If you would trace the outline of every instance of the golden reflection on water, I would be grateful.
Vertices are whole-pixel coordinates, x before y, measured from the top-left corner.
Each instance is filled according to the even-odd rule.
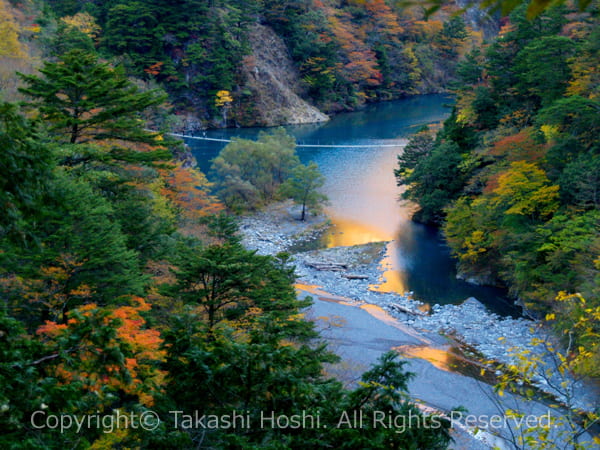
[[[392,262],[396,252],[396,249],[392,242],[388,247],[388,252],[382,261],[381,265],[385,270],[382,277],[382,283],[376,286],[374,285],[370,286],[370,289],[381,292],[394,292],[402,294],[406,293],[408,291],[407,282],[407,273],[392,269]]]
[[[331,218],[332,226],[325,238],[327,247],[349,246],[365,244],[374,242],[389,241],[393,240],[397,236],[381,228],[352,220],[333,216]],[[387,292],[395,292],[403,294],[407,291],[407,274],[393,269],[394,265],[393,262],[397,257],[397,248],[392,242],[387,249],[387,253],[380,263],[384,270],[380,283],[375,285],[370,285],[369,288],[376,291]]]
[[[373,242],[390,241],[401,237],[403,246],[415,245],[411,235],[414,229],[408,224],[416,206],[406,202],[398,202],[399,196],[405,188],[398,188],[393,170],[397,163],[397,155],[403,151],[403,145],[393,148],[385,147],[369,153],[368,160],[361,159],[361,164],[350,160],[345,167],[347,172],[346,177],[353,181],[341,183],[332,181],[325,188],[331,202],[326,211],[333,225],[325,237],[326,247],[359,245]],[[397,243],[391,243],[387,249],[387,253],[382,262],[384,266],[384,274],[379,284],[371,286],[373,290],[403,294],[407,291],[407,273],[399,262],[403,259],[398,254]]]
[[[449,351],[441,349],[424,346],[405,345],[403,346],[395,347],[394,350],[407,357],[423,359],[429,362],[435,367],[445,371],[456,371],[459,361],[457,356]]]
[[[393,349],[402,355],[409,358],[419,358],[427,361],[437,368],[449,372],[459,373],[493,385],[497,383],[493,373],[486,370],[482,371],[485,367],[475,360],[472,360],[462,352],[460,347],[433,348],[426,345],[402,345]]]
[[[336,217],[331,217],[332,226],[326,237],[326,246],[329,248],[341,246],[349,246],[365,244],[375,242],[387,241],[393,239],[393,236],[378,228],[352,220]]]

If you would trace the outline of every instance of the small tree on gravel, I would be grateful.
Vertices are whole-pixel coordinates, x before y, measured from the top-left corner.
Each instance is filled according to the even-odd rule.
[[[316,163],[312,162],[308,165],[299,165],[293,169],[290,177],[281,185],[280,192],[285,196],[293,199],[295,203],[302,206],[302,210],[300,220],[304,221],[306,216],[307,209],[318,210],[327,201],[327,197],[318,191],[324,184],[325,178],[319,171]]]

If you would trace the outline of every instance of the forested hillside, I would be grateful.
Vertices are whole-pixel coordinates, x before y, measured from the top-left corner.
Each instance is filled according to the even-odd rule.
[[[335,0],[237,1],[223,0],[212,2],[189,0],[110,1],[32,0],[17,3],[3,0],[3,8],[18,16],[10,38],[4,45],[18,55],[15,40],[19,35],[23,43],[33,43],[43,58],[56,57],[74,48],[96,51],[104,58],[123,65],[127,74],[147,84],[158,85],[166,90],[181,119],[181,128],[196,129],[209,126],[270,125],[286,122],[286,117],[277,118],[275,123],[265,118],[263,98],[271,94],[272,84],[261,87],[261,81],[273,75],[264,72],[264,52],[260,49],[273,47],[272,42],[263,42],[265,33],[257,33],[256,25],[273,29],[287,46],[275,58],[283,62],[290,58],[294,77],[300,79],[289,88],[324,112],[351,110],[367,102],[393,99],[410,94],[444,91],[455,77],[457,59],[481,40],[483,33],[478,27],[494,27],[494,20],[484,15],[466,24],[461,15],[451,16],[459,9],[450,3],[426,21],[423,7],[399,8],[398,2],[381,0],[339,1]],[[287,72],[275,74],[284,84],[291,83]],[[315,120],[314,115],[304,120]]]
[[[128,80],[123,70],[100,60],[93,52],[76,48],[43,65],[38,73],[21,76],[23,105],[0,102],[0,448],[310,448],[322,446],[355,448],[415,445],[425,448],[444,448],[449,441],[449,421],[433,415],[424,416],[405,394],[410,377],[395,353],[389,353],[351,390],[325,373],[323,363],[336,361],[301,312],[311,302],[297,298],[289,255],[261,256],[242,247],[232,218],[219,213],[224,207],[208,193],[209,185],[202,174],[173,160],[172,155],[182,152],[182,144],[147,130],[143,112],[162,105],[165,95],[158,90],[144,91]],[[358,410],[417,416],[425,428],[412,429],[336,427],[342,414]],[[294,422],[268,422],[271,416]]]
[[[301,208],[301,218],[325,200],[319,189],[325,183],[315,164],[300,165],[292,138],[277,130],[254,141],[235,139],[212,163],[220,179],[215,189],[193,165],[183,143],[170,139],[168,131],[264,123],[259,78],[276,65],[260,59],[279,57],[284,45],[292,72],[289,90],[328,112],[350,110],[368,102],[454,87],[457,104],[440,134],[418,133],[400,158],[397,181],[408,186],[406,197],[421,204],[417,219],[441,225],[466,277],[509,286],[531,311],[556,325],[581,373],[599,375],[600,262],[599,31],[597,1],[585,13],[562,4],[529,21],[522,6],[502,21],[499,39],[483,45],[482,34],[466,25],[456,6],[444,6],[426,21],[423,8],[381,0],[197,1],[0,0],[0,449],[217,448],[405,448],[444,449],[450,444],[450,421],[417,406],[407,391],[411,376],[395,351],[387,353],[348,387],[326,370],[337,361],[304,314],[311,301],[298,298],[290,255],[262,256],[243,247],[234,219],[223,211],[262,207],[273,199],[293,198]],[[399,422],[384,427],[369,419],[380,413]],[[360,427],[350,423],[355,414],[368,418]],[[264,50],[273,36],[275,56]]]
[[[476,282],[505,285],[535,315],[544,316],[569,338],[575,337],[581,351],[591,351],[594,355],[586,369],[598,375],[600,352],[597,323],[592,313],[600,307],[600,105],[599,96],[600,36],[598,4],[594,3],[585,14],[567,5],[552,8],[530,22],[525,16],[525,6],[516,9],[504,23],[497,41],[470,53],[457,69],[462,82],[457,89],[457,102],[452,114],[436,137],[424,130],[416,136],[400,159],[396,173],[399,183],[409,185],[405,197],[416,201],[422,206],[415,219],[441,226],[456,257],[463,276]],[[572,324],[582,317],[588,321],[585,327],[572,328]],[[579,293],[583,296],[568,296],[563,293]]]
[[[334,448],[397,447],[445,448],[449,441],[449,421],[438,416],[423,414],[407,397],[409,375],[395,353],[387,354],[350,389],[326,373],[323,365],[339,359],[327,350],[302,312],[310,303],[297,297],[289,255],[261,256],[242,247],[231,218],[218,214],[224,206],[210,194],[210,185],[202,174],[190,168],[182,144],[148,128],[168,130],[182,125],[169,112],[197,114],[214,125],[232,124],[252,110],[252,96],[244,92],[240,64],[251,64],[247,30],[258,21],[283,27],[285,15],[257,3],[221,2],[0,2],[0,44],[0,316],[0,448]],[[371,58],[362,72],[362,57],[376,58],[365,42],[357,44],[358,54],[343,48],[331,30],[313,54],[291,51],[313,100],[337,110],[353,107],[371,98],[389,98],[418,88],[405,86],[385,96],[378,86],[394,87]],[[380,410],[391,416],[419,418],[420,428],[338,426],[341,417],[359,412],[367,417]],[[282,186],[305,207],[310,204],[303,180],[321,181],[315,167],[294,166]],[[308,16],[301,20],[307,37],[318,39],[309,29],[313,24],[341,31],[333,26],[335,11],[302,4],[283,12]],[[462,42],[464,28],[458,19],[451,33],[439,22],[427,35],[443,42]],[[319,82],[310,82],[309,74],[323,76],[340,88],[319,92]],[[283,427],[262,419],[273,414],[295,422]],[[318,70],[300,68],[307,61],[326,64]],[[340,20],[350,27],[353,13]],[[381,4],[392,23],[394,15]],[[357,17],[365,5],[355,5]]]

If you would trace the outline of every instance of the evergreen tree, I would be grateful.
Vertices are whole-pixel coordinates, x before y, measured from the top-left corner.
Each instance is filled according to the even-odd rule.
[[[434,140],[432,135],[426,127],[418,133],[411,137],[408,143],[402,151],[397,157],[398,164],[398,168],[394,170],[398,186],[404,184],[405,179],[409,176],[417,165],[425,158],[429,155],[434,146]]]
[[[41,136],[37,130],[38,124],[30,121],[21,116],[15,106],[4,102],[0,107],[0,174],[0,240],[10,234],[14,238],[19,236],[22,245],[28,222],[39,216],[40,207],[51,175],[52,157],[50,151],[41,142]]]
[[[564,95],[571,72],[568,61],[573,55],[575,45],[571,39],[560,36],[545,36],[536,40],[520,51],[515,60],[515,69],[518,74],[519,81],[516,86],[523,96],[532,96],[544,106],[548,106],[555,100]]]
[[[145,131],[143,123],[140,119],[140,112],[146,108],[164,102],[165,96],[156,90],[142,92],[126,78],[122,67],[112,68],[109,64],[100,62],[97,55],[80,50],[71,50],[65,54],[56,62],[46,62],[41,70],[42,77],[35,75],[20,75],[27,86],[19,90],[33,98],[29,106],[38,107],[43,118],[51,124],[50,129],[60,142],[79,143],[107,139],[157,143],[155,134]]]
[[[464,184],[466,178],[462,166],[463,160],[461,156],[459,147],[452,141],[442,143],[435,148],[428,157],[422,159],[415,167],[414,171],[404,181],[410,188],[403,194],[404,198],[418,202],[421,208],[415,215],[415,219],[427,223],[440,224],[444,215],[444,208],[449,205],[451,201],[457,198]]]
[[[2,274],[8,281],[0,285],[0,293],[5,299],[12,315],[25,321],[29,327],[35,327],[47,319],[61,322],[65,322],[67,312],[81,305],[94,302],[101,305],[122,303],[125,296],[142,294],[147,280],[141,273],[137,254],[126,247],[126,239],[121,231],[119,223],[113,220],[114,212],[109,202],[82,180],[74,180],[59,171],[49,190],[45,205],[41,211],[41,218],[34,231],[39,247],[15,248],[12,256],[13,264],[4,263],[0,269]]]

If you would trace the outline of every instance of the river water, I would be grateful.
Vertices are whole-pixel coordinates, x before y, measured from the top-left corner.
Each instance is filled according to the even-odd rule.
[[[318,145],[320,147],[299,147],[297,150],[302,162],[315,161],[327,180],[323,190],[330,200],[327,210],[334,225],[321,243],[327,246],[356,245],[370,242],[395,240],[388,248],[388,255],[384,262],[387,268],[384,277],[375,289],[402,293],[412,291],[415,299],[431,304],[457,304],[472,296],[479,300],[492,310],[502,315],[516,314],[504,291],[496,288],[474,286],[456,279],[455,265],[448,249],[437,230],[412,222],[410,216],[414,206],[398,200],[401,190],[396,184],[393,172],[398,154],[402,148],[400,144],[425,124],[437,123],[448,117],[451,98],[440,95],[428,95],[371,105],[360,111],[337,115],[327,123],[285,127],[288,133],[296,137],[298,144]],[[226,143],[187,139],[202,171],[209,174],[210,162]],[[258,128],[207,130],[206,137],[221,139],[236,137],[254,139],[262,129]],[[357,145],[369,145],[362,148]]]

